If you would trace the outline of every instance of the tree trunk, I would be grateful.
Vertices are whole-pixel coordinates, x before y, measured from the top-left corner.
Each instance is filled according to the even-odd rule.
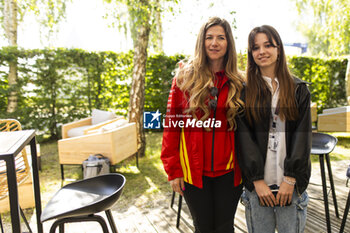
[[[10,62],[9,64],[9,68],[8,83],[10,91],[8,95],[8,100],[7,113],[12,113],[16,111],[18,103],[18,98],[17,93],[18,95],[17,86],[17,66],[16,62]]]
[[[158,43],[156,47],[156,51],[159,52],[163,52],[163,33],[161,15],[161,8],[160,1],[158,0],[155,1],[157,9],[155,13],[155,19],[157,30],[157,43]]]
[[[51,116],[49,128],[50,132],[50,139],[55,140],[59,139],[58,138],[57,119],[57,87],[57,81],[55,78],[51,77],[49,77],[51,80],[50,85],[50,89],[51,101],[52,101],[50,105],[51,109]],[[53,72],[55,72],[54,70]]]
[[[17,18],[17,0],[4,0],[4,24],[5,34],[9,42],[9,46],[17,46],[17,27],[18,23]],[[10,91],[8,97],[8,102],[7,113],[13,113],[17,108],[18,103],[17,81],[17,60],[9,63],[9,68],[8,83]]]
[[[346,85],[346,92],[347,100],[347,104],[350,105],[350,56],[348,56],[348,60],[346,73],[345,77]]]
[[[129,106],[128,117],[130,122],[136,122],[137,131],[138,147],[138,156],[140,157],[144,156],[146,143],[145,138],[145,133],[143,127],[144,96],[145,90],[146,60],[147,62],[147,50],[149,38],[150,26],[147,19],[145,21],[142,25],[138,25],[138,28],[135,40],[134,41],[134,56],[133,60],[134,64],[133,71],[132,83],[130,93],[130,101]]]

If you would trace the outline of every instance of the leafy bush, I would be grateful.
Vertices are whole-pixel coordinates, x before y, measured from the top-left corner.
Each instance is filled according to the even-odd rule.
[[[346,97],[346,83],[345,79],[346,71],[348,60],[344,58],[339,58],[325,59],[310,57],[300,57],[294,56],[289,59],[289,65],[293,74],[302,79],[312,83],[309,86],[312,101],[317,103],[318,112],[322,112],[323,108],[330,108],[334,107],[343,106],[347,104]]]
[[[114,111],[122,116],[127,114],[133,65],[133,53],[95,52],[89,52],[79,49],[67,49],[61,48],[53,49],[31,50],[18,49],[14,47],[4,47],[0,51],[0,118],[16,118],[21,122],[24,128],[34,128],[55,138],[59,138],[59,125],[88,116],[94,108]],[[161,54],[148,57],[147,65],[145,110],[159,110],[165,113],[166,103],[176,63],[185,57],[183,55],[167,56]],[[17,61],[18,67],[18,84],[16,88],[19,93],[18,110],[11,114],[6,113],[7,101],[9,90],[7,80],[9,61]]]
[[[0,51],[0,118],[16,118],[22,123],[24,128],[34,128],[43,134],[48,134],[52,138],[59,138],[59,125],[88,116],[94,108],[114,111],[121,115],[127,115],[129,96],[133,65],[133,53],[95,52],[90,52],[79,49],[67,49],[63,48],[51,49],[41,49],[27,50],[14,47],[2,47]],[[311,83],[310,88],[312,95],[312,100],[318,103],[319,110],[324,108],[340,106],[346,104],[345,77],[347,59],[326,59],[306,57],[290,57],[289,61],[290,67],[295,75]],[[147,71],[145,81],[145,111],[154,111],[158,110],[162,113],[166,113],[166,105],[176,63],[186,56],[179,54],[172,56],[161,54],[148,56],[147,65]],[[6,113],[7,101],[9,90],[7,79],[8,71],[8,62],[17,62],[18,66],[18,83],[15,87],[19,94],[17,111],[11,114]],[[240,69],[244,70],[246,66],[246,54],[238,54],[238,64]]]
[[[291,70],[292,74],[299,78],[311,83],[309,86],[312,101],[317,103],[318,112],[321,113],[324,108],[331,108],[347,105],[346,96],[346,83],[345,78],[348,59],[346,58],[330,58],[326,59],[314,57],[298,56],[287,57],[290,70]],[[238,54],[238,67],[245,72],[247,56],[246,54]]]
[[[147,71],[145,83],[145,111],[156,111],[158,108],[161,113],[166,113],[167,101],[173,78],[175,74],[175,64],[186,57],[182,55],[167,56],[163,54],[156,55],[150,56],[147,62]]]

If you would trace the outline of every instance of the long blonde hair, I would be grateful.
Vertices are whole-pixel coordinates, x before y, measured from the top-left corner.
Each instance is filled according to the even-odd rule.
[[[203,114],[200,120],[207,120],[210,114],[210,110],[207,101],[210,95],[209,89],[213,84],[212,77],[215,76],[210,69],[209,60],[206,54],[205,45],[205,37],[208,29],[213,26],[219,25],[224,29],[227,42],[227,51],[224,57],[224,63],[225,73],[228,78],[229,91],[226,103],[227,110],[226,115],[227,120],[230,126],[229,131],[236,127],[235,118],[236,114],[243,108],[244,104],[240,99],[240,94],[243,87],[243,79],[238,71],[237,64],[237,57],[236,50],[231,28],[227,21],[218,17],[212,17],[201,28],[197,38],[194,57],[186,61],[182,61],[176,75],[177,85],[180,89],[182,91],[188,95],[189,108],[187,111],[195,117],[198,110]]]

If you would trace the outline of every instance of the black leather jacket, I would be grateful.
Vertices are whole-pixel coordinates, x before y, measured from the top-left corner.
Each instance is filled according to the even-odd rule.
[[[297,106],[299,113],[297,121],[286,121],[286,150],[287,154],[284,163],[284,175],[296,178],[296,187],[298,194],[303,193],[308,186],[311,170],[310,154],[312,139],[310,103],[310,93],[305,82],[297,78],[293,78],[296,85],[295,90],[295,94]],[[251,192],[254,188],[253,181],[264,179],[264,167],[266,158],[271,115],[271,104],[266,108],[269,109],[263,117],[262,121],[251,126],[248,123],[244,113],[236,117],[237,128],[235,135],[236,142],[235,144],[238,161],[242,171],[244,185]],[[245,99],[245,94],[243,89],[242,96],[243,102]]]

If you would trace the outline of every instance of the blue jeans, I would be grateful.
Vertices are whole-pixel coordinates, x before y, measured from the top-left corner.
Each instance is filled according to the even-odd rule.
[[[292,199],[292,203],[290,206],[282,207],[264,207],[259,205],[259,199],[255,191],[251,192],[245,190],[241,197],[242,202],[245,207],[245,212],[248,231],[250,233],[274,233],[277,227],[278,233],[300,233],[304,232],[305,224],[306,224],[307,206],[309,199],[308,195],[306,191],[301,194],[299,198],[295,190]]]

